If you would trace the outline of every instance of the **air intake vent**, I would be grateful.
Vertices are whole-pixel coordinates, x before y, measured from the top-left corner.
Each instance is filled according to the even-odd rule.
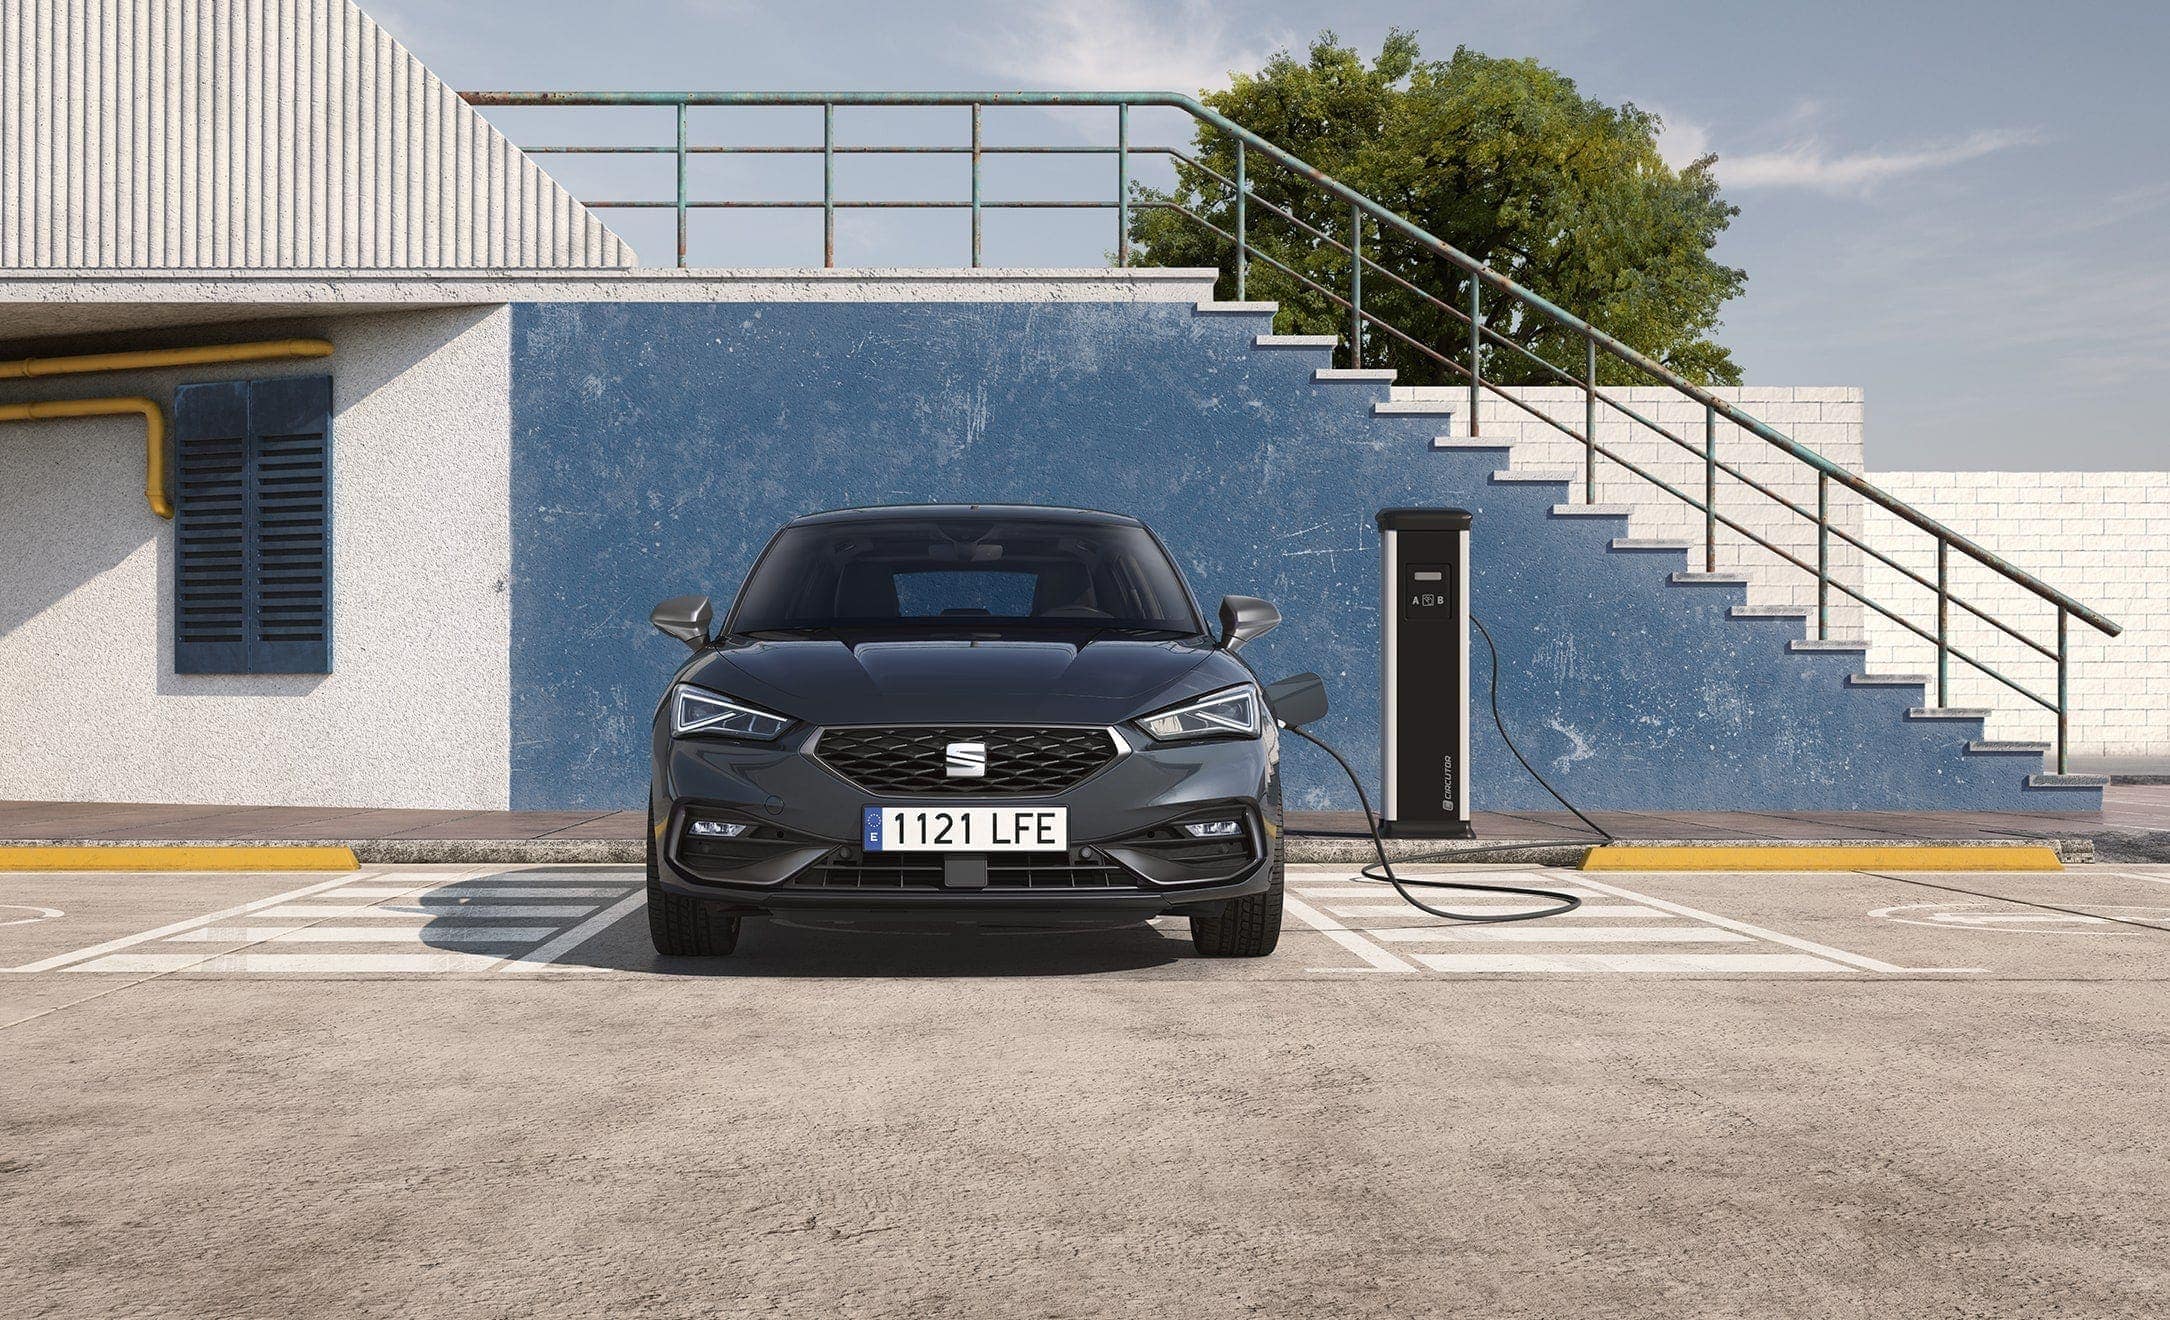
[[[988,881],[986,889],[972,892],[1035,890],[1126,890],[1143,888],[1129,871],[1086,849],[1069,852],[988,854]],[[880,890],[942,890],[946,853],[860,852],[851,849],[807,869],[792,881],[798,887]]]

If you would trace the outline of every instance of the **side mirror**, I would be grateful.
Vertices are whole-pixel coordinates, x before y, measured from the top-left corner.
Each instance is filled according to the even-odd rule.
[[[1322,718],[1329,712],[1325,684],[1317,674],[1308,672],[1292,676],[1266,686],[1263,691],[1267,706],[1276,720],[1289,727],[1301,728]]]
[[[697,650],[708,644],[713,613],[709,597],[697,595],[688,595],[670,598],[655,606],[650,615],[650,621],[658,630]]]
[[[1219,608],[1221,634],[1220,646],[1233,652],[1271,631],[1280,624],[1281,617],[1275,607],[1262,599],[1235,595],[1224,596]]]

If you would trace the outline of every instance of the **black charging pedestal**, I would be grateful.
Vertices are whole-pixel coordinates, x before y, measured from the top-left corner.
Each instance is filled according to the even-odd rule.
[[[1391,838],[1473,838],[1469,801],[1469,558],[1471,513],[1458,509],[1381,509],[1376,518],[1382,537],[1382,770],[1384,781],[1382,832]]]

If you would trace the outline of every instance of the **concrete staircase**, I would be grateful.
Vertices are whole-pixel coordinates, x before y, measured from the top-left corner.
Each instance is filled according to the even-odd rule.
[[[2043,810],[2098,810],[2106,776],[2051,773],[2044,765],[2051,743],[1987,738],[1985,725],[1996,713],[1986,708],[1935,707],[1923,704],[1934,678],[1927,674],[1871,672],[1866,639],[1818,639],[1805,635],[1815,611],[1803,607],[1743,603],[1756,576],[1746,572],[1702,572],[1689,568],[1690,557],[1703,547],[1688,540],[1632,534],[1637,513],[1647,516],[1667,498],[1653,487],[1643,504],[1577,504],[1584,476],[1580,471],[1514,467],[1514,443],[1467,436],[1466,406],[1396,397],[1394,370],[1315,365],[1309,374],[1313,384],[1361,386],[1374,393],[1367,401],[1373,418],[1431,418],[1441,433],[1430,437],[1430,449],[1487,464],[1490,484],[1542,491],[1551,500],[1547,516],[1559,520],[1585,520],[1608,531],[1603,553],[1627,559],[1681,592],[1678,608],[1707,610],[1721,600],[1725,620],[1756,631],[1789,655],[1821,657],[1852,667],[1831,699],[1839,703],[1862,696],[1888,705],[1888,694],[1904,694],[1907,704],[1889,729],[1894,740],[1914,739],[1944,749],[1961,763],[2010,769],[2011,782]],[[1256,333],[1250,347],[1260,352],[1297,353],[1328,363],[1341,342],[1338,337]],[[1199,303],[1203,315],[1271,315],[1274,303]],[[1798,699],[1773,692],[1770,700]]]

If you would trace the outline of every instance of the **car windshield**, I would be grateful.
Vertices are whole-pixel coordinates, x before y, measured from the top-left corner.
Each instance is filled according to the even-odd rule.
[[[1119,630],[1191,636],[1204,631],[1178,573],[1156,540],[1140,526],[993,516],[898,516],[891,518],[815,523],[787,528],[772,542],[743,589],[731,621],[732,632],[749,633],[847,629]]]

